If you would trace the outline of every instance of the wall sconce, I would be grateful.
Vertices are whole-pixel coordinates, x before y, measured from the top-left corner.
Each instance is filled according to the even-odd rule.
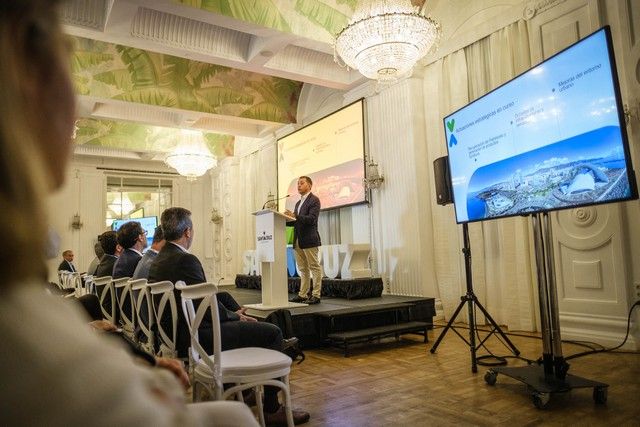
[[[221,216],[216,208],[214,208],[212,209],[211,218],[211,222],[215,223],[213,224],[218,224],[222,223],[223,219],[223,217]]]
[[[384,176],[380,175],[378,169],[378,164],[371,159],[367,166],[367,172],[366,176],[363,180],[364,185],[368,189],[379,189],[384,181]]]
[[[77,212],[72,218],[71,227],[72,229],[77,230],[81,229],[83,226],[83,222],[82,224],[80,216]]]
[[[267,209],[276,210],[277,208],[277,203],[278,199],[275,198],[277,197],[273,195],[270,190],[268,194],[267,199],[265,203],[262,208],[263,209]]]

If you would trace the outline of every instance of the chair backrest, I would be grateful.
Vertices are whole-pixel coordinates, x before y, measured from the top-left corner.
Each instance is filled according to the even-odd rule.
[[[151,295],[152,304],[160,343],[160,353],[165,357],[177,358],[176,342],[178,317],[175,296],[173,292],[174,286],[171,281],[160,281],[162,282],[149,283],[148,285]],[[172,330],[167,330],[167,325]]]
[[[113,323],[115,322],[116,314],[115,294],[113,285],[112,276],[101,276],[103,277],[94,278],[93,281],[96,292],[100,302],[102,313],[105,319]]]
[[[176,282],[176,289],[180,291],[182,308],[190,334],[191,342],[191,359],[197,363],[201,358],[207,364],[214,376],[217,386],[222,386],[221,381],[221,370],[220,366],[221,354],[221,339],[219,313],[217,301],[217,295],[218,289],[216,285],[212,283],[204,283],[187,286],[183,281]],[[213,334],[213,361],[209,356],[199,342],[198,333],[198,329],[208,309],[211,313]],[[194,300],[200,300],[197,307],[194,306]]]
[[[93,275],[91,275],[87,274],[82,277],[82,279],[84,286],[84,294],[96,294],[96,292],[93,280],[94,279]]]
[[[118,319],[123,328],[128,334],[132,335],[134,327],[134,323],[135,315],[132,301],[132,297],[130,285],[130,277],[124,277],[122,278],[114,279],[113,284],[116,296],[118,307]]]
[[[67,275],[71,272],[69,272],[65,270],[59,270],[58,272],[58,276],[59,280],[58,283],[58,287],[61,289],[65,289],[67,279]]]
[[[75,291],[75,296],[78,297],[82,296],[84,293],[82,275],[78,272],[71,272],[70,277],[68,285],[69,289],[73,288]]]
[[[134,331],[139,331],[144,335],[144,339],[140,340],[143,348],[153,354],[156,354],[155,341],[155,335],[153,329],[155,322],[155,318],[152,309],[152,305],[150,291],[147,285],[147,279],[143,278],[130,281],[132,300],[135,312]]]
[[[69,271],[59,271],[60,282],[59,283],[60,288],[64,290],[69,289],[73,289],[74,287],[74,273],[73,273]]]

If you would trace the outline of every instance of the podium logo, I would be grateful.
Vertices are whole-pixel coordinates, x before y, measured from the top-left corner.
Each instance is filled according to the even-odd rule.
[[[269,241],[273,239],[273,235],[269,234],[268,236],[266,233],[266,231],[264,231],[263,230],[262,235],[257,236],[257,241],[260,242],[265,241]]]

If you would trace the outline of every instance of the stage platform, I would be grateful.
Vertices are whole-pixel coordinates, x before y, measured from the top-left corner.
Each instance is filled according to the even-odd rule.
[[[334,297],[350,299],[359,299],[377,297],[382,296],[383,286],[383,280],[379,277],[373,277],[350,279],[345,280],[339,279],[330,279],[326,277],[322,279],[322,297]],[[237,288],[261,290],[261,276],[257,275],[236,275],[235,283]],[[300,289],[300,277],[288,277],[288,293],[298,293]]]
[[[428,297],[413,297],[394,295],[382,295],[378,297],[359,299],[353,299],[330,297],[323,297],[319,304],[289,309],[291,313],[294,332],[299,339],[303,348],[310,348],[326,345],[329,341],[326,337],[331,334],[406,323],[407,322],[424,322],[431,328],[432,320],[435,315],[435,299]],[[219,289],[228,292],[242,305],[261,303],[261,294],[259,290],[226,286]],[[263,311],[249,309],[246,313],[263,321],[271,311]],[[291,293],[288,297],[292,298],[297,294]]]

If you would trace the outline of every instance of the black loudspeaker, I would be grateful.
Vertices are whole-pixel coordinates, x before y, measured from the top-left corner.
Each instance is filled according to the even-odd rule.
[[[440,205],[445,205],[453,203],[451,181],[448,163],[448,156],[444,156],[436,159],[433,163],[435,183],[437,202]]]

